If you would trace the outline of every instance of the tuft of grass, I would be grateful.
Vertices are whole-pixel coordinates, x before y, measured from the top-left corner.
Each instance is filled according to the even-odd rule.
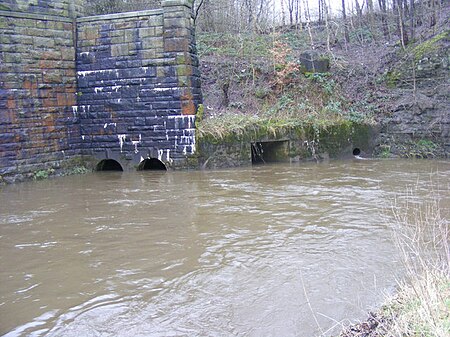
[[[399,289],[397,294],[387,302],[383,309],[384,315],[390,318],[392,322],[390,327],[391,335],[395,337],[405,336],[420,337],[445,337],[450,336],[450,222],[441,214],[442,210],[439,200],[439,196],[435,195],[419,200],[411,192],[403,202],[398,202],[394,210],[395,217],[394,232],[394,239],[401,253],[403,265],[406,271],[406,278],[399,283]]]
[[[368,336],[373,337],[450,337],[450,223],[448,218],[442,214],[449,211],[441,206],[439,196],[433,192],[428,196],[419,198],[414,191],[409,191],[404,199],[398,198],[393,206],[394,220],[391,224],[393,231],[393,237],[400,254],[406,277],[399,282],[396,294],[387,298],[382,308],[376,313],[370,313],[368,321],[345,328],[339,336],[344,337]]]

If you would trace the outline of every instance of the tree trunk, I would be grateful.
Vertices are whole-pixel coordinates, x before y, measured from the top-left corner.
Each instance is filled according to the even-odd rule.
[[[408,42],[408,37],[407,33],[405,29],[404,20],[404,12],[403,1],[401,0],[397,0],[398,22],[398,32],[400,37],[400,41],[403,48],[404,50]]]
[[[344,33],[346,42],[349,43],[350,41],[349,32],[348,30],[347,19],[345,5],[345,0],[342,0],[342,12],[344,28]]]
[[[303,0],[305,17],[306,21],[306,26],[309,34],[311,47],[312,49],[316,48],[314,46],[314,42],[310,24],[311,20],[309,9],[308,2],[307,0]]]
[[[414,0],[410,0],[410,37],[413,41],[414,38],[415,32],[415,9]]]
[[[389,32],[387,22],[387,15],[386,0],[378,0],[379,5],[381,12],[381,18],[383,34],[385,38],[388,38],[389,36]]]

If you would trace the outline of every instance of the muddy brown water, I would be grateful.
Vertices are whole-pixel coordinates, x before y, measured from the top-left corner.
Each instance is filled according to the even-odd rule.
[[[99,173],[26,183],[0,188],[0,334],[7,336],[310,336],[328,335],[339,330],[339,322],[365,318],[367,310],[380,304],[385,292],[392,292],[402,269],[396,249],[391,239],[390,208],[394,199],[403,198],[407,190],[414,188],[417,203],[429,197],[431,190],[438,191],[441,205],[450,206],[450,163],[446,161],[361,161],[353,160],[317,164],[271,165],[219,171],[175,172]]]

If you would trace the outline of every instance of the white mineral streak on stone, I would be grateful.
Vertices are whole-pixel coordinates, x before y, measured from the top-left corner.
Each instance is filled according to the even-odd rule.
[[[89,56],[90,52],[82,52],[81,51],[80,56]]]
[[[80,108],[82,109],[83,113],[89,112],[90,108],[90,105],[81,105]],[[77,110],[78,112],[78,109]]]
[[[112,86],[112,90],[115,90],[113,91],[118,92],[118,90],[123,86],[120,85],[116,85],[118,86]]]
[[[91,71],[78,71],[77,74],[79,76],[86,77],[84,76],[89,75],[99,73],[104,73],[113,71],[115,70],[93,70]]]
[[[119,134],[118,136],[117,134],[119,141],[120,146],[120,150],[122,153],[123,145],[124,143],[126,138],[126,134]]]
[[[140,162],[144,161],[144,159],[141,155],[140,158]]]
[[[158,160],[162,161],[162,157],[164,152],[164,150],[158,150]]]
[[[170,151],[168,148],[166,151],[166,158],[167,162],[172,163],[172,159],[170,157]]]
[[[156,92],[165,92],[170,91],[176,88],[154,88],[153,91]]]
[[[85,135],[82,135],[81,137],[84,142],[85,139]]]
[[[183,150],[183,154],[187,155],[189,149],[190,154],[194,154],[196,150],[195,133],[195,116],[191,115],[184,116],[183,114],[178,116],[170,116],[167,118],[175,120],[175,130],[166,130],[169,131],[180,131],[180,123],[183,127],[187,123],[188,128],[183,130],[183,136],[181,136],[180,143],[178,143],[178,137],[175,141],[175,146],[180,145],[184,146]]]
[[[137,154],[139,151],[137,147],[139,146],[137,145],[141,143],[141,134],[139,134],[139,140],[135,141],[131,140],[133,141],[131,141],[132,143],[135,147],[135,153]]]
[[[102,87],[95,87],[94,89],[96,94],[97,93],[102,92],[104,88]]]
[[[116,127],[117,125],[117,123],[105,123],[104,125],[104,129],[105,129],[109,126],[111,126]]]
[[[72,111],[75,118],[78,112],[78,106],[72,106]]]

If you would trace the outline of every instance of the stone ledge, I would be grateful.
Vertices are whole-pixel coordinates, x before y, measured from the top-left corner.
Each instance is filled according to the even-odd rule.
[[[151,10],[139,11],[133,12],[129,12],[112,14],[92,16],[87,17],[77,18],[77,23],[91,22],[95,22],[109,20],[113,20],[131,18],[146,16],[157,15],[163,15],[163,12],[164,13],[162,9],[155,9]]]
[[[193,2],[193,0],[164,0],[161,2],[161,6],[164,7],[182,6],[186,6],[187,7],[192,8]]]
[[[73,22],[71,19],[67,18],[50,15],[42,14],[35,14],[19,12],[11,11],[1,11],[0,9],[0,16],[7,17],[21,18],[37,20],[55,21],[72,23]]]

